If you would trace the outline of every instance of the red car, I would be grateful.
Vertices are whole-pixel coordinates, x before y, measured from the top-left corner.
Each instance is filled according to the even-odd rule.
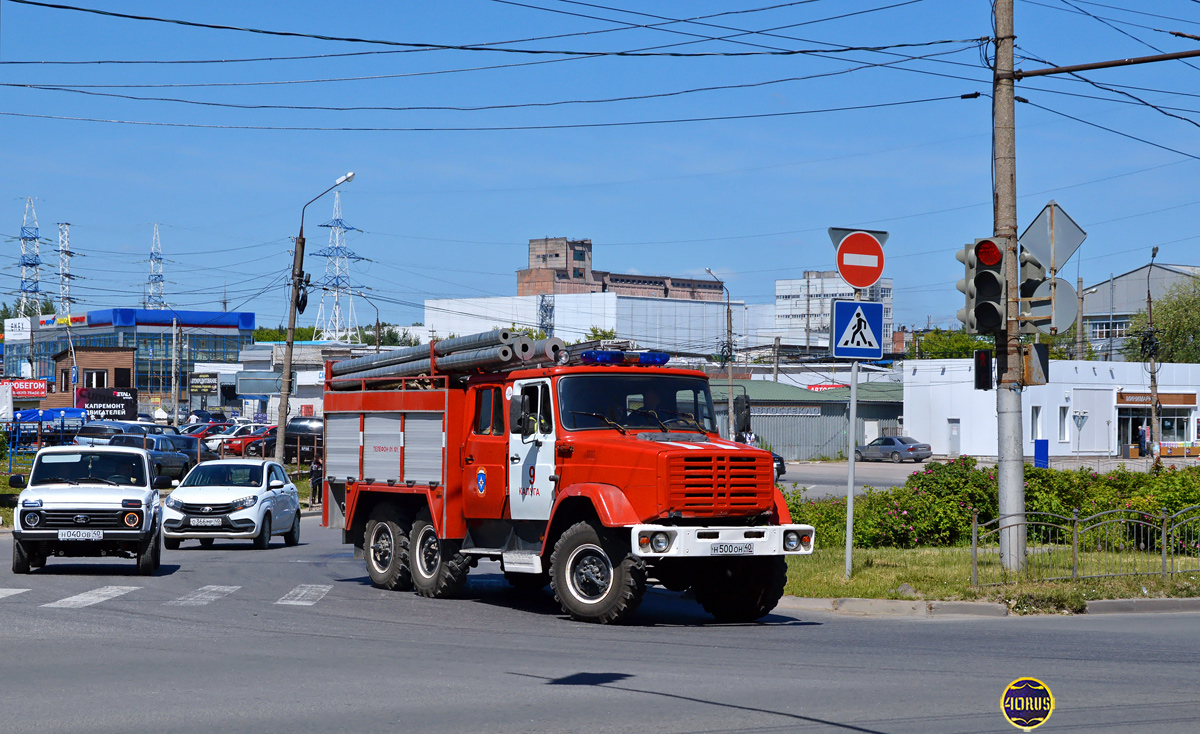
[[[213,434],[222,432],[232,425],[231,423],[210,423],[208,424],[197,424],[193,426],[181,429],[181,433],[194,437],[201,440]]]
[[[268,437],[274,437],[277,432],[277,426],[270,426],[261,428],[249,433],[239,436],[230,438],[225,440],[223,446],[223,453],[226,455],[242,455],[246,446],[250,443]]]

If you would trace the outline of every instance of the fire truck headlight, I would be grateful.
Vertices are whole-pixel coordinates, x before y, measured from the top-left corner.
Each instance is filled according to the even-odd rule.
[[[670,538],[668,534],[664,532],[657,532],[652,535],[650,544],[653,551],[657,553],[663,553],[667,551],[670,545]]]
[[[785,551],[793,552],[799,550],[801,545],[801,538],[799,532],[792,530],[788,530],[784,532],[783,544]]]

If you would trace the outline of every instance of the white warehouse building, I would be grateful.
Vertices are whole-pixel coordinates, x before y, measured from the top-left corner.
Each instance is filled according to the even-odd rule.
[[[707,355],[715,352],[726,337],[726,304],[720,301],[628,296],[610,292],[425,300],[425,338],[444,338],[451,334],[464,335],[513,325],[540,329],[569,343],[582,340],[593,327],[616,332],[618,338],[633,340],[645,349],[658,349]],[[731,302],[737,348],[747,347],[749,333],[755,330],[753,311],[749,311],[743,302]]]
[[[1138,443],[1138,429],[1151,421],[1149,376],[1143,363],[1051,360],[1047,385],[1025,387],[1022,396],[1022,426],[1025,456],[1034,456],[1034,439],[1047,439],[1050,456],[1115,456],[1121,454],[1121,446]],[[909,360],[903,363],[905,433],[930,444],[935,454],[997,456],[996,392],[975,390],[972,359],[949,359],[945,360]],[[1162,442],[1167,444],[1197,442],[1197,388],[1200,384],[1200,364],[1162,364],[1157,375]],[[1083,418],[1082,429],[1076,429],[1076,416]]]

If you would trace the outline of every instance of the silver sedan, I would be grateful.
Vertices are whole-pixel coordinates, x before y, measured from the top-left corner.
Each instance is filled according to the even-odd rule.
[[[876,439],[865,446],[856,446],[855,461],[870,460],[882,460],[889,459],[896,464],[909,459],[919,463],[932,456],[930,444],[921,443],[910,437],[902,436],[900,437],[884,437]]]

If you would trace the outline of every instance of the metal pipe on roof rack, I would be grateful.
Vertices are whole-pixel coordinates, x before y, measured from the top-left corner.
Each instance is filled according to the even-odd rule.
[[[515,357],[524,362],[529,361],[533,358],[533,340],[525,336],[521,336],[513,340],[511,344]]]
[[[544,362],[546,361],[555,362],[559,359],[559,354],[566,348],[565,342],[557,337],[551,337],[533,342],[531,346],[531,355],[527,361]]]
[[[425,360],[427,371],[430,346],[426,344],[391,351],[358,358],[343,360],[335,363],[331,370],[333,376],[342,376],[404,363]],[[434,351],[440,357],[459,351],[481,349],[509,344],[514,337],[508,329],[497,329],[491,331],[441,340],[434,343]]]
[[[498,368],[513,360],[512,348],[506,344],[482,349],[455,352],[437,360],[437,369],[439,373],[452,373],[492,367]],[[430,358],[423,359],[361,371],[336,378],[329,383],[333,390],[353,390],[361,387],[361,380],[393,379],[407,377],[416,377],[430,372]]]

